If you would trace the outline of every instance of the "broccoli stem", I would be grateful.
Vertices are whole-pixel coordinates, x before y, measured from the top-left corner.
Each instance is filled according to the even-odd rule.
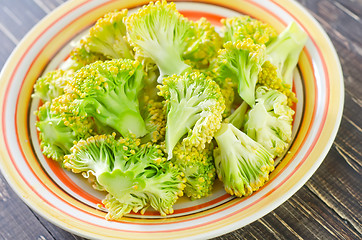
[[[127,95],[123,91],[115,89],[108,94],[101,96],[96,99],[89,98],[87,101],[91,106],[88,112],[93,112],[93,116],[100,122],[113,128],[122,134],[122,136],[128,136],[129,134],[133,134],[139,137],[146,135],[148,132],[144,121],[140,114],[139,109],[138,102],[130,100],[126,97]]]
[[[185,71],[185,70],[189,68],[189,65],[185,64],[181,58],[180,55],[174,48],[170,47],[167,51],[165,51],[161,48],[155,56],[155,61],[159,67],[161,76],[163,75],[170,75],[170,76],[174,74],[178,75]]]
[[[234,125],[236,128],[241,129],[241,128],[243,125],[244,120],[245,116],[245,114],[248,108],[248,103],[247,105],[246,101],[243,101],[243,102],[226,120],[226,121]]]
[[[247,163],[247,160],[241,157],[244,153],[243,145],[241,143],[237,138],[228,124],[222,124],[220,129],[215,136],[219,149],[223,149],[222,152],[224,153],[221,162],[214,163],[217,165],[218,175],[224,183],[225,189],[228,193],[242,196],[248,194],[245,191],[247,184],[247,179],[243,176],[247,176],[248,171],[246,167]],[[222,174],[219,169],[223,169],[224,173]]]
[[[171,108],[167,117],[168,124],[165,139],[166,137],[166,151],[168,154],[168,159],[172,159],[172,151],[175,146],[181,137],[186,134],[188,130],[192,128],[200,117],[197,115],[203,110],[189,103],[194,102],[196,98],[192,97],[191,99],[182,99],[177,106],[171,104]]]
[[[52,143],[53,144],[57,147],[61,149],[64,153],[68,153],[70,148],[73,146],[73,141],[77,140],[75,134],[69,127],[65,126],[60,126],[63,124],[58,124],[53,120],[46,120],[44,121],[39,121],[37,122],[37,126],[40,130],[41,129],[43,139],[44,138],[46,138],[46,142]]]

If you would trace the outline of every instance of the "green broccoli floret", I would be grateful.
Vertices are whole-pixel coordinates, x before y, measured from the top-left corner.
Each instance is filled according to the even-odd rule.
[[[207,146],[203,150],[199,150],[193,147],[185,147],[182,143],[178,143],[175,147],[173,157],[171,161],[181,169],[185,176],[186,180],[186,186],[184,192],[191,200],[195,200],[204,197],[208,196],[211,192],[215,178],[216,174],[214,163],[213,152],[213,145],[211,144]]]
[[[229,78],[236,84],[240,97],[251,106],[253,106],[255,102],[255,88],[261,68],[265,60],[265,46],[254,44],[252,39],[247,38],[241,41],[239,40],[233,43],[230,41],[224,44],[224,48],[219,51],[218,61],[217,77],[222,81],[227,78]]]
[[[126,21],[127,27],[128,40],[134,48],[137,55],[147,58],[151,58],[157,65],[160,72],[160,76],[157,82],[162,83],[162,78],[166,75],[180,74],[190,67],[183,61],[182,56],[195,32],[192,23],[184,17],[178,12],[174,3],[168,3],[163,0],[162,2],[158,1],[155,3],[152,2],[142,8],[136,13],[129,16]]]
[[[257,190],[269,179],[269,173],[274,169],[272,156],[263,146],[256,142],[231,124],[223,123],[219,131],[216,133],[215,138],[218,146],[214,151],[215,164],[217,173],[220,180],[223,181],[226,192],[239,197],[251,195],[253,191]]]
[[[37,79],[37,80],[34,86],[34,93],[31,97],[36,97],[42,100],[43,102],[50,101],[55,98],[63,94],[68,81],[71,79],[72,75],[69,71],[66,71],[59,69],[47,73],[43,76]]]
[[[70,53],[70,57],[63,63],[62,62],[61,68],[64,69],[69,70],[73,70],[74,72],[87,65],[97,61],[102,61],[109,60],[109,58],[100,53],[90,52],[86,47],[86,41],[83,37],[81,40],[76,43],[74,47]]]
[[[270,61],[266,61],[263,65],[258,78],[257,87],[261,86],[265,86],[269,88],[277,90],[287,96],[288,100],[288,106],[293,106],[297,101],[297,99],[294,93],[289,85],[284,83],[278,76],[277,68],[272,64],[271,65]]]
[[[210,62],[217,57],[218,50],[222,47],[223,42],[221,37],[215,30],[214,26],[205,18],[202,18],[194,23],[194,27],[196,32],[189,42],[189,44],[186,49],[183,53],[183,58],[187,64],[197,69],[204,69],[210,66]]]
[[[231,113],[234,106],[235,95],[235,91],[236,85],[232,80],[232,79],[225,75],[226,76],[220,76],[218,72],[218,68],[217,64],[218,64],[216,60],[213,60],[210,66],[207,71],[200,71],[203,73],[207,76],[212,78],[219,86],[221,91],[222,96],[224,97],[225,103],[225,109],[222,115],[224,119],[225,118],[228,117]]]
[[[230,123],[236,127],[236,128],[241,129],[244,124],[245,116],[246,113],[248,109],[248,105],[244,100],[243,103],[239,106],[235,110],[230,116],[225,119],[225,122]]]
[[[168,159],[172,159],[172,152],[175,145],[183,138],[182,142],[189,146],[193,146],[199,149],[205,149],[205,144],[211,141],[215,132],[219,129],[222,118],[222,114],[225,108],[223,95],[221,95],[220,88],[212,79],[200,73],[195,72],[193,73],[186,73],[182,75],[175,75],[164,78],[163,85],[157,86],[160,90],[159,95],[165,97],[167,108],[167,117],[165,142],[168,155]]]
[[[90,136],[92,132],[93,123],[87,119],[83,119],[81,122],[81,126],[77,126],[83,130],[77,132],[73,124],[73,128],[65,124],[63,118],[59,115],[51,111],[51,102],[46,102],[41,106],[35,114],[38,118],[36,124],[37,129],[39,132],[40,146],[44,155],[57,161],[61,161],[63,159],[64,155],[70,153],[70,149],[73,145],[73,142],[78,140],[82,138]]]
[[[89,34],[84,37],[71,52],[71,58],[77,62],[84,66],[91,63],[99,60],[114,59],[124,58],[133,59],[133,52],[126,38],[126,26],[124,21],[127,16],[128,10],[124,9],[121,11],[117,11],[108,13],[97,21],[95,25],[89,30]]]
[[[132,137],[123,138],[116,140],[114,135],[99,135],[80,141],[72,147],[70,155],[66,155],[64,159],[64,166],[76,173],[81,173],[84,177],[88,178],[90,174],[94,175],[97,181],[109,194],[103,201],[103,203],[109,211],[105,219],[118,220],[124,215],[131,211],[143,213],[150,206],[159,212],[163,216],[173,212],[172,206],[183,193],[184,183],[184,179],[179,169],[163,157],[163,153],[159,146],[150,144],[140,145],[140,140]]]
[[[250,38],[257,44],[267,44],[277,36],[276,30],[271,26],[263,22],[253,19],[249,16],[240,16],[236,17],[222,19],[221,22],[223,24],[222,31],[224,38],[224,43],[229,41],[234,42],[238,40],[242,40],[246,38]]]
[[[157,95],[158,91],[157,86],[158,84],[157,80],[160,75],[159,72],[157,65],[151,60],[152,59],[140,57],[136,55],[136,59],[142,64],[144,71],[144,87],[142,91],[144,96],[150,98],[148,99],[153,99],[157,101],[161,99],[163,99]]]
[[[69,93],[75,95],[75,97],[64,99],[72,102],[63,104],[67,109],[59,108],[67,115],[71,114],[75,117],[83,118],[89,116],[93,116],[98,123],[98,128],[101,125],[110,127],[116,130],[124,136],[130,135],[130,133],[134,134],[138,137],[143,136],[147,133],[145,123],[140,113],[138,97],[143,87],[143,69],[139,62],[128,59],[117,59],[103,62],[96,62],[86,66],[77,71],[73,79],[68,83]]]
[[[293,21],[283,32],[279,34],[277,38],[271,41],[268,45],[266,49],[268,59],[271,63],[277,67],[278,73],[278,77],[283,80],[284,83],[292,87],[293,83],[293,72],[298,62],[300,54],[308,38],[307,34]]]
[[[273,156],[282,156],[291,141],[292,129],[292,124],[294,112],[287,104],[287,97],[279,91],[269,89],[265,87],[259,87],[256,92],[257,98],[257,102],[249,112],[247,120],[244,127],[247,134],[253,139],[265,147]]]
[[[166,109],[164,104],[160,101],[156,101],[152,99],[151,100],[148,96],[144,96],[144,98],[141,102],[143,106],[141,108],[141,113],[145,121],[146,127],[148,133],[142,138],[142,142],[152,142],[156,143],[162,141],[164,141],[165,137],[166,119]]]

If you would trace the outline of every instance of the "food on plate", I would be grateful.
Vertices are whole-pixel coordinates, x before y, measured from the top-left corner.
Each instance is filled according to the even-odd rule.
[[[172,159],[174,146],[181,140],[185,146],[194,147],[200,149],[204,149],[206,143],[210,143],[215,133],[220,127],[222,119],[222,113],[224,110],[224,100],[221,94],[219,86],[210,78],[201,73],[194,72],[180,75],[172,75],[163,79],[163,84],[158,86],[160,90],[159,95],[164,97],[167,108],[167,116],[165,142],[168,159]]]
[[[139,211],[143,212],[150,206],[159,212],[162,216],[173,213],[172,207],[178,198],[183,195],[183,188],[185,187],[183,173],[169,161],[164,158],[164,154],[159,145],[154,145],[150,143],[141,144],[139,139],[134,136],[117,139],[116,134],[110,135],[97,135],[78,142],[71,148],[71,154],[65,156],[64,161],[65,168],[70,169],[76,173],[81,173],[84,177],[88,178],[91,174],[96,177],[96,182],[108,192],[108,196],[103,200],[103,204],[107,207],[109,211],[106,217],[108,219],[117,220],[131,211],[137,212]]]
[[[130,211],[144,213],[150,206],[163,216],[173,213],[173,206],[179,197],[185,195],[193,200],[211,195],[216,176],[222,181],[227,192],[238,197],[248,196],[265,184],[274,168],[274,158],[283,156],[291,141],[294,111],[292,107],[297,101],[292,86],[292,75],[308,35],[295,23],[291,23],[279,36],[272,26],[247,16],[242,16],[223,19],[219,30],[205,18],[192,22],[177,11],[176,4],[159,1],[144,6],[130,15],[127,9],[106,13],[74,46],[68,59],[56,70],[47,73],[35,82],[33,98],[40,100],[36,123],[41,149],[44,155],[59,162],[61,166],[90,180],[96,190],[106,191],[108,196],[101,202],[108,211],[106,219],[119,220]]]

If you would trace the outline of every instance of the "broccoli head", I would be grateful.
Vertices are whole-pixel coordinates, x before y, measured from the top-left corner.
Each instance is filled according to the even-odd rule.
[[[218,67],[216,66],[217,62],[216,60],[213,60],[209,68],[209,71],[205,71],[205,74],[210,77],[219,85],[221,92],[222,96],[224,97],[225,103],[225,109],[223,113],[223,118],[224,118],[228,117],[231,113],[234,106],[235,95],[235,91],[236,85],[232,80],[232,79],[225,75],[221,77],[218,73]]]
[[[213,59],[216,58],[218,51],[222,46],[222,39],[218,33],[215,30],[214,26],[205,18],[202,18],[194,23],[194,27],[196,32],[189,42],[189,44],[186,49],[183,53],[183,60],[191,66],[198,69],[203,69],[208,67]]]
[[[276,30],[271,26],[263,22],[253,19],[249,16],[240,16],[236,17],[222,19],[221,22],[223,25],[222,32],[224,35],[224,43],[229,41],[234,42],[238,40],[242,40],[246,38],[250,38],[257,44],[267,44],[277,36]]]
[[[109,59],[101,53],[90,52],[90,51],[86,49],[85,44],[86,46],[86,41],[83,37],[81,40],[76,43],[74,47],[70,53],[70,58],[67,59],[61,66],[62,69],[64,69],[76,71],[80,69],[82,67],[97,61],[104,61]]]
[[[269,88],[277,90],[287,96],[288,100],[288,106],[293,106],[297,101],[295,94],[292,90],[290,86],[282,81],[278,76],[278,72],[276,67],[268,61],[266,61],[263,65],[258,77],[257,87],[261,86],[265,86]]]
[[[44,155],[57,161],[61,161],[63,159],[64,155],[69,153],[74,141],[76,141],[82,138],[90,136],[92,133],[93,122],[88,119],[84,119],[79,123],[78,128],[81,128],[81,131],[76,131],[76,126],[70,127],[68,122],[64,122],[64,119],[58,114],[52,111],[51,110],[51,102],[46,102],[40,107],[36,113],[37,118],[36,126],[39,133],[40,142],[40,146]]]
[[[66,71],[59,69],[47,73],[43,76],[37,79],[37,80],[34,86],[34,93],[31,97],[36,97],[42,100],[43,102],[50,101],[55,98],[58,97],[64,93],[64,89],[66,86],[68,81],[71,79],[72,75],[73,74],[68,71]]]
[[[166,75],[180,74],[190,67],[182,60],[182,55],[187,48],[188,44],[195,33],[192,23],[178,12],[174,3],[168,3],[164,0],[162,1],[152,2],[142,8],[136,13],[129,16],[126,21],[127,27],[128,40],[134,48],[137,55],[147,58],[151,58],[158,66],[160,72],[160,76],[157,82],[162,83],[162,78]]]
[[[265,60],[265,46],[256,44],[249,38],[242,40],[238,40],[235,42],[228,42],[224,44],[224,49],[219,50],[218,63],[218,68],[216,71],[217,78],[223,80],[230,77],[237,87],[240,97],[251,106],[253,106],[255,102],[255,88],[258,78],[259,73]]]
[[[124,215],[131,211],[143,213],[150,206],[159,212],[163,216],[173,212],[172,206],[180,195],[182,196],[185,185],[183,176],[179,169],[163,157],[163,152],[159,146],[150,144],[140,145],[140,140],[133,137],[121,138],[117,140],[114,133],[111,135],[99,135],[77,142],[71,149],[71,154],[65,156],[64,161],[64,166],[76,173],[80,173],[87,178],[91,175],[95,175],[97,182],[110,194],[102,201],[108,210],[107,219],[118,220]]]
[[[103,128],[99,126],[101,125],[110,127],[116,130],[124,136],[130,135],[130,133],[134,134],[138,137],[143,136],[147,133],[145,123],[140,113],[138,97],[143,86],[143,79],[144,73],[140,63],[129,59],[116,59],[103,62],[99,61],[86,66],[77,71],[73,78],[69,83],[68,94],[73,96],[64,99],[63,108],[59,108],[64,114],[71,115],[82,118],[89,116],[93,117],[99,123],[97,128]]]
[[[165,142],[168,155],[168,159],[172,159],[172,152],[175,145],[183,138],[182,142],[189,146],[193,146],[199,149],[204,149],[206,144],[212,140],[213,136],[220,126],[222,118],[222,114],[225,108],[224,99],[220,91],[220,87],[210,78],[200,73],[195,72],[193,73],[186,73],[182,75],[175,75],[165,78],[162,85],[157,86],[160,90],[159,95],[165,97],[167,108],[167,117]]]
[[[142,142],[152,142],[156,143],[164,140],[165,136],[166,120],[166,109],[164,104],[160,101],[156,101],[152,99],[145,95],[142,103],[141,113],[145,122],[148,133],[142,138]]]
[[[286,84],[292,87],[293,81],[293,72],[298,62],[300,54],[308,38],[307,34],[293,21],[288,27],[273,40],[268,44],[266,50],[268,59],[271,63],[277,67],[278,77]]]
[[[245,126],[245,130],[250,137],[265,147],[273,156],[282,156],[291,140],[292,130],[292,124],[294,112],[287,104],[287,97],[282,93],[276,90],[269,89],[265,87],[259,87],[256,92],[257,98],[257,102],[249,112]]]
[[[214,163],[213,152],[213,144],[207,145],[204,150],[199,150],[193,147],[185,147],[182,143],[178,143],[175,147],[173,157],[171,161],[181,169],[185,176],[186,180],[186,186],[184,192],[187,196],[193,200],[208,196],[211,192],[214,181],[216,174]]]
[[[121,11],[116,11],[108,13],[97,21],[95,25],[90,29],[88,34],[80,40],[80,41],[71,52],[71,58],[81,65],[85,66],[86,65],[99,60],[114,59],[124,58],[133,59],[133,52],[126,38],[126,26],[124,21],[127,16],[128,10],[124,9]]]
[[[263,146],[256,142],[241,131],[229,123],[223,123],[219,131],[216,133],[215,138],[218,146],[214,151],[215,164],[217,173],[219,178],[224,184],[225,189],[229,194],[238,196],[239,197],[251,195],[253,191],[258,190],[268,180],[270,172],[274,169],[272,156]]]

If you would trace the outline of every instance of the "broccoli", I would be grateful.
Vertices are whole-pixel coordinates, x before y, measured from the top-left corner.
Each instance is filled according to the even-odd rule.
[[[232,81],[232,79],[225,75],[221,77],[218,72],[217,59],[215,59],[210,62],[210,67],[205,70],[201,70],[200,72],[204,73],[204,74],[212,79],[219,85],[221,92],[222,96],[224,97],[225,103],[225,109],[222,115],[224,119],[225,118],[231,114],[234,103],[235,97],[235,93],[234,89],[236,88],[236,84]],[[198,70],[194,70],[195,72]]]
[[[138,12],[133,14],[128,17],[126,22],[128,39],[135,51],[137,55],[147,58],[151,58],[158,66],[160,73],[158,80],[159,84],[162,82],[162,78],[166,75],[180,74],[190,67],[182,60],[182,55],[187,48],[191,39],[196,34],[192,23],[181,15],[177,10],[174,3],[168,3],[163,0],[162,2],[158,1],[155,3],[151,2],[150,4],[143,7]]]
[[[70,53],[70,57],[61,65],[61,69],[77,71],[78,70],[82,67],[97,61],[104,61],[109,60],[107,57],[100,53],[89,52],[85,47],[86,41],[85,39],[82,39],[76,43],[74,47]]]
[[[151,99],[147,96],[144,96],[144,98],[141,102],[143,106],[141,109],[141,113],[145,122],[148,133],[142,138],[142,142],[152,142],[156,143],[164,140],[165,136],[166,120],[166,110],[165,106],[162,102]]]
[[[225,122],[233,124],[236,128],[241,129],[244,124],[245,115],[248,109],[248,105],[244,100],[240,106],[238,106],[238,107],[229,117],[225,119]]]
[[[298,101],[294,93],[289,85],[284,83],[278,76],[277,68],[272,64],[271,65],[270,61],[266,61],[263,65],[258,77],[257,87],[261,86],[265,86],[269,88],[277,90],[287,96],[288,100],[288,106],[292,106]]]
[[[216,169],[219,179],[223,181],[226,192],[239,197],[251,195],[253,191],[257,190],[269,179],[269,173],[274,169],[273,165],[274,161],[271,154],[261,145],[249,137],[244,133],[229,123],[223,123],[219,131],[214,135],[218,146],[214,151],[214,156]]]
[[[206,18],[202,18],[194,23],[194,27],[196,31],[195,35],[191,37],[193,38],[189,42],[189,44],[186,49],[183,53],[183,58],[187,64],[197,69],[204,69],[210,66],[210,62],[217,57],[218,50],[222,47],[222,39],[219,34],[215,30],[215,28],[211,24]]]
[[[90,29],[88,34],[80,40],[70,54],[72,59],[81,66],[84,66],[99,60],[103,61],[109,59],[117,59],[122,58],[133,59],[133,51],[126,38],[126,26],[124,21],[127,16],[128,10],[124,9],[121,11],[117,11],[108,13],[97,21],[95,25]]]
[[[55,113],[51,111],[51,102],[46,102],[35,113],[37,117],[36,126],[39,132],[40,146],[44,155],[57,161],[61,161],[63,159],[64,155],[69,153],[74,141],[76,141],[82,138],[90,136],[92,133],[93,122],[88,119],[83,119],[78,127],[81,128],[81,132],[76,130],[74,124],[72,129],[69,125],[69,123],[65,123],[63,119],[60,115]]]
[[[259,87],[256,92],[257,98],[257,104],[250,110],[244,127],[247,134],[253,139],[265,147],[273,156],[282,156],[290,141],[291,141],[292,129],[292,124],[294,112],[287,104],[287,97],[279,91],[266,88],[267,87]]]
[[[216,71],[217,78],[221,79],[222,82],[224,79],[229,78],[237,85],[238,92],[241,98],[251,106],[253,106],[255,102],[255,86],[257,82],[259,73],[265,60],[265,46],[255,44],[252,39],[248,38],[242,40],[238,40],[233,43],[230,41],[224,44],[224,49],[219,50],[218,63],[218,67]]]
[[[282,79],[284,83],[292,87],[293,81],[293,72],[298,62],[300,54],[306,42],[308,37],[306,33],[293,21],[288,27],[273,40],[269,43],[266,49],[267,57],[270,62],[277,67],[278,73],[278,77]]]
[[[221,95],[220,88],[212,79],[200,73],[195,72],[193,73],[186,73],[180,76],[176,75],[164,78],[163,85],[157,86],[160,90],[159,95],[166,99],[167,111],[166,135],[165,137],[166,151],[168,154],[168,159],[172,159],[172,152],[174,147],[182,137],[186,145],[195,147],[201,149],[205,149],[205,143],[209,143],[212,139],[215,132],[219,129],[222,118],[222,114],[225,108],[223,95]]]
[[[66,87],[67,83],[71,78],[72,76],[71,72],[59,69],[47,73],[43,76],[37,79],[37,80],[34,86],[34,92],[32,96],[32,97],[36,97],[42,100],[43,102],[50,101],[55,98],[58,97],[64,93],[64,88]]]
[[[140,141],[133,136],[125,138],[116,139],[114,134],[110,135],[99,135],[77,142],[71,149],[71,154],[64,156],[64,166],[76,173],[80,173],[87,178],[91,175],[95,175],[97,182],[110,194],[102,201],[109,211],[105,219],[119,220],[124,215],[131,211],[143,213],[150,206],[159,212],[163,216],[173,212],[172,206],[175,202],[183,193],[184,183],[185,179],[179,169],[163,157],[163,153],[159,146],[150,144],[140,145]]]
[[[73,78],[68,85],[68,94],[74,97],[65,98],[59,110],[66,115],[71,115],[82,118],[89,116],[93,116],[98,123],[98,127],[101,131],[101,125],[110,127],[116,130],[124,136],[130,135],[130,133],[134,134],[138,137],[143,136],[147,133],[145,123],[140,113],[138,97],[143,86],[143,69],[139,62],[128,59],[116,59],[103,62],[99,61],[86,66],[77,71]]]
[[[182,143],[178,143],[175,147],[173,157],[171,161],[181,169],[185,176],[186,180],[186,186],[184,192],[187,196],[193,200],[208,196],[211,192],[214,181],[216,174],[214,163],[213,152],[213,144],[207,145],[204,150],[199,150],[194,147],[185,147]]]
[[[143,67],[144,71],[144,87],[142,91],[144,96],[157,101],[161,99],[162,98],[157,95],[158,91],[157,87],[158,83],[157,80],[160,75],[159,72],[157,65],[150,59],[140,57],[136,56],[137,61],[140,61]]]
[[[222,19],[221,22],[223,24],[222,31],[224,38],[224,43],[229,41],[234,42],[238,40],[242,40],[246,38],[250,38],[257,44],[264,44],[266,45],[277,36],[276,30],[271,26],[267,24],[257,20],[253,19],[249,16],[240,16],[236,17]]]

